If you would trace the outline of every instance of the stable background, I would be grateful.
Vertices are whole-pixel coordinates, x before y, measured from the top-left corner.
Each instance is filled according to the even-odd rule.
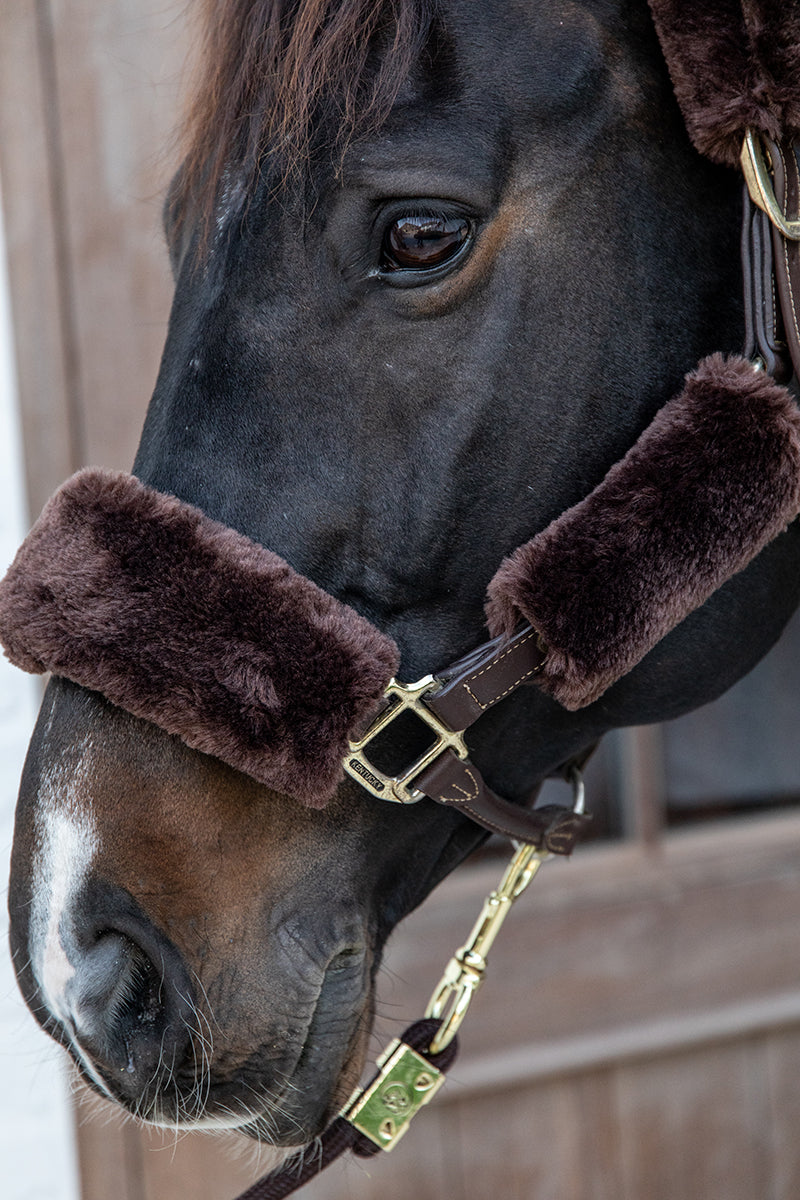
[[[481,1200],[500,1192],[509,1200],[715,1200],[795,1200],[800,1193],[800,963],[800,754],[796,729],[800,674],[800,622],[796,619],[778,647],[751,676],[715,705],[666,727],[627,731],[608,740],[588,773],[599,837],[570,862],[549,864],[512,917],[493,953],[489,979],[464,1028],[462,1056],[441,1096],[391,1157],[337,1166],[304,1193],[310,1200],[412,1196],[417,1200]],[[29,518],[67,475],[86,462],[129,470],[163,343],[172,287],[160,231],[160,207],[175,157],[170,151],[188,35],[183,5],[170,0],[32,0],[0,6],[0,161],[13,332],[0,358],[1,554],[7,561]],[[256,1164],[207,1135],[163,1136],[125,1122],[97,1101],[70,1100],[57,1055],[23,1009],[7,971],[0,981],[0,1190],[5,1200],[227,1200],[256,1175]],[[383,985],[376,1047],[420,1012],[450,953],[465,937],[502,864],[491,848],[445,883],[393,939]],[[2,845],[8,847],[16,779],[33,714],[36,685],[7,669],[0,676]]]

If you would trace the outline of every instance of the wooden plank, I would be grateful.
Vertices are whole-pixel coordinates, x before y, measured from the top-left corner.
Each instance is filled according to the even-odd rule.
[[[456,1080],[439,1101],[447,1104],[449,1097],[460,1102],[471,1095],[517,1087],[566,1076],[582,1075],[615,1065],[673,1055],[680,1052],[779,1033],[800,1035],[800,992],[799,988],[790,992],[769,995],[756,1001],[740,1002],[701,1011],[694,1010],[632,1025],[625,1024],[594,1034],[577,1035],[527,1044],[517,1043],[503,1051],[483,1056],[471,1055],[460,1067]]]
[[[62,255],[57,218],[58,180],[52,150],[54,122],[52,84],[41,5],[27,4],[0,5],[0,172],[2,180],[17,371],[30,513],[36,513],[57,483],[73,470],[80,454],[73,437],[69,374],[70,340],[68,317],[62,311]]]
[[[85,456],[89,461],[129,469],[161,356],[172,289],[166,251],[160,234],[160,208],[172,168],[163,155],[178,111],[177,86],[185,50],[185,25],[177,19],[184,6],[175,0],[146,0],[133,6],[123,0],[51,0],[54,68],[61,116],[63,234],[71,281],[72,316],[85,424]]]
[[[560,1200],[579,1196],[582,1168],[580,1149],[581,1125],[576,1088],[569,1083],[554,1083],[540,1088],[477,1100],[460,1106],[460,1150],[463,1166],[465,1200],[498,1194],[509,1200]]]
[[[769,1152],[771,1164],[769,1187],[763,1190],[764,1200],[796,1200],[800,1193],[800,1140],[797,1129],[798,1095],[798,1082],[800,1078],[800,1031],[787,1031],[774,1034],[767,1039],[766,1049],[770,1115],[770,1129]]]
[[[93,1094],[73,1073],[75,1085],[75,1104],[77,1131],[80,1150],[79,1165],[81,1200],[107,1200],[111,1195],[117,1200],[143,1200],[139,1167],[139,1149],[137,1132],[130,1119],[125,1119],[120,1111]]]
[[[674,1200],[678,1197],[724,1197],[728,1200],[752,1200],[766,1195],[765,1185],[770,1167],[763,1151],[769,1124],[756,1060],[764,1048],[747,1042],[738,1045],[712,1048],[704,1052],[620,1069],[617,1074],[618,1101],[623,1163],[621,1195],[625,1200]]]
[[[620,1200],[620,1183],[622,1172],[620,1117],[617,1105],[618,1098],[614,1071],[587,1072],[575,1080],[573,1086],[577,1096],[577,1151],[581,1166],[579,1197],[583,1200]]]

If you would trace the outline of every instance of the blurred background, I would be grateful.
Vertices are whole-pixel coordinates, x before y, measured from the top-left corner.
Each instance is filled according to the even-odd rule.
[[[568,863],[549,864],[511,919],[493,953],[489,978],[464,1030],[464,1051],[444,1093],[392,1157],[337,1167],[304,1193],[311,1200],[411,1195],[417,1200],[483,1200],[496,1191],[509,1200],[684,1200],[688,1197],[795,1200],[800,1193],[800,966],[800,750],[796,725],[800,687],[800,620],[795,620],[772,655],[716,705],[665,726],[625,731],[607,739],[588,769],[589,803],[596,815],[592,840]],[[188,34],[184,5],[168,0],[33,0],[0,6],[0,180],[5,236],[0,252],[0,554],[3,566],[53,488],[85,462],[129,470],[158,364],[172,294],[159,211],[174,162],[173,141]],[[0,1194],[7,1200],[227,1200],[258,1171],[252,1154],[205,1135],[170,1137],[140,1130],[70,1087],[62,1064],[17,997],[5,948],[0,993]],[[505,848],[493,842],[431,897],[397,934],[384,972],[375,1049],[420,1012],[447,959],[464,938],[501,869]],[[0,842],[7,856],[18,776],[37,701],[37,683],[0,665]]]

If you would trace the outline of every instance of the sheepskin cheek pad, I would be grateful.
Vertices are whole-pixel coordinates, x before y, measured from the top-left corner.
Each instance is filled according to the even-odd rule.
[[[687,378],[684,391],[665,406],[623,459],[613,466],[597,489],[505,560],[490,584],[487,611],[492,633],[511,633],[523,619],[532,625],[548,648],[539,685],[567,708],[575,710],[590,703],[636,664],[666,633],[743,567],[800,512],[800,415],[790,394],[740,356],[705,358]]]
[[[162,727],[194,748],[217,757],[276,790],[321,807],[336,790],[349,735],[375,711],[399,660],[396,646],[367,621],[296,572],[281,558],[177,499],[148,488],[132,476],[89,468],[75,475],[51,498],[0,586],[0,635],[10,661],[30,672],[51,671],[100,692],[117,705]]]

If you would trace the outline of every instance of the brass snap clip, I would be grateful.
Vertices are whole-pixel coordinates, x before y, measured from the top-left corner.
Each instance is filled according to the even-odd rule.
[[[471,1002],[485,975],[488,954],[513,903],[526,889],[544,862],[552,856],[549,851],[525,843],[516,845],[515,852],[498,886],[487,898],[467,941],[450,960],[439,984],[429,1002],[425,1016],[441,1020],[441,1025],[430,1044],[430,1052],[435,1055],[445,1049],[458,1031]],[[573,793],[573,813],[582,815],[585,807],[584,783],[580,771],[574,767],[571,773]]]

